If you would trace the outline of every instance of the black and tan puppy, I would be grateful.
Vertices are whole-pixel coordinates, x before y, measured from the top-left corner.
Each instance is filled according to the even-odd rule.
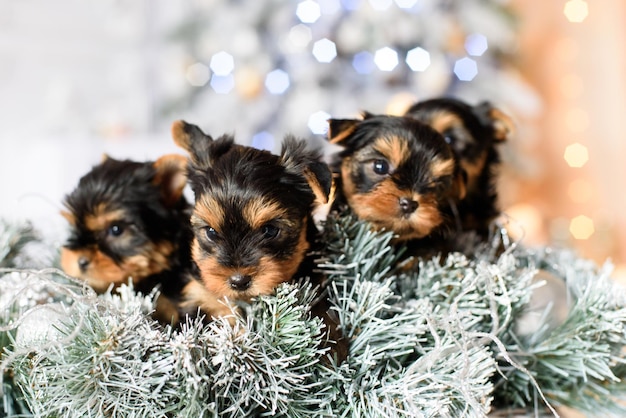
[[[312,275],[313,263],[308,256],[318,232],[312,218],[313,210],[319,205],[327,203],[332,191],[332,175],[327,165],[320,161],[320,153],[306,149],[305,143],[290,137],[285,139],[280,155],[237,144],[232,136],[225,135],[215,139],[203,133],[197,126],[178,120],[171,127],[175,143],[189,152],[188,181],[195,195],[195,205],[191,219],[193,233],[192,256],[200,271],[200,280],[190,284],[185,291],[188,299],[212,316],[226,316],[232,311],[224,302],[250,301],[254,296],[272,294],[277,285],[295,278]]]
[[[451,146],[467,179],[467,194],[458,206],[463,231],[472,230],[483,236],[487,234],[490,222],[500,213],[497,202],[496,180],[500,159],[498,145],[509,139],[513,131],[513,121],[504,113],[487,102],[472,106],[460,100],[451,98],[437,98],[416,103],[404,114],[427,124],[440,133]]]
[[[183,286],[189,281],[188,276],[192,268],[190,253],[191,230],[189,224],[191,206],[182,194],[185,183],[186,157],[179,155],[166,155],[153,162],[137,162],[106,157],[79,180],[77,187],[66,197],[64,203],[68,211],[61,212],[70,224],[70,234],[61,252],[61,266],[68,275],[84,280],[100,294],[111,286],[115,287],[132,279],[134,290],[146,294],[159,285],[161,294],[157,302],[155,317],[168,323],[179,319],[176,307]]]
[[[352,211],[361,219],[370,222],[374,227],[395,232],[398,241],[430,239],[441,239],[456,228],[454,211],[456,203],[465,196],[465,180],[452,150],[440,134],[427,125],[412,118],[363,113],[363,119],[330,119],[328,140],[344,148],[338,153],[338,159],[333,168],[339,177],[339,191]]]

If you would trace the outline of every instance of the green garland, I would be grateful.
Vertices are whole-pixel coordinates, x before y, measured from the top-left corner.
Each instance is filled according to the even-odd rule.
[[[351,345],[347,361],[336,365],[323,347],[322,320],[311,315],[311,304],[318,294],[306,280],[280,285],[275,295],[261,297],[243,309],[245,314],[207,324],[192,320],[175,330],[161,327],[148,316],[155,296],[137,296],[129,286],[122,286],[116,294],[98,295],[56,269],[30,269],[15,263],[27,242],[37,240],[28,227],[5,225],[0,236],[4,268],[0,273],[0,363],[3,378],[0,416],[49,417],[243,417],[270,416],[293,417],[384,417],[449,416],[482,417],[523,409],[529,416],[554,415],[561,404],[594,416],[625,416],[624,351],[626,344],[626,308],[624,291],[610,280],[610,265],[600,268],[564,249],[525,249],[519,243],[506,245],[500,254],[491,245],[474,247],[472,257],[456,253],[442,259],[422,260],[415,272],[395,269],[403,250],[390,246],[391,234],[374,232],[350,216],[330,217],[325,226],[325,251],[319,255],[319,268],[328,278],[327,292],[334,312]],[[536,294],[543,289],[537,277],[553,277],[567,292],[565,313],[560,316],[547,305],[530,327],[523,327]],[[536,276],[538,270],[549,276]]]

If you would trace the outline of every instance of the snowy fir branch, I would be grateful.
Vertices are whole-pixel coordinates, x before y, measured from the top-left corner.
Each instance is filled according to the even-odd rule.
[[[30,223],[18,223],[14,224],[0,219],[0,268],[7,268],[14,267],[18,265],[24,265],[24,260],[20,260],[26,246],[37,240],[37,235],[33,227]]]
[[[0,416],[75,417],[272,416],[295,417],[326,416],[331,417],[500,416],[507,411],[522,410],[530,416],[555,415],[557,406],[569,406],[592,416],[624,416],[625,370],[623,350],[626,345],[626,317],[625,292],[610,280],[611,265],[599,267],[567,250],[550,248],[528,249],[518,243],[503,245],[499,253],[485,246],[468,255],[457,253],[417,262],[414,268],[399,267],[407,249],[392,245],[392,234],[375,232],[349,215],[327,219],[318,266],[325,279],[325,291],[344,337],[350,342],[347,360],[338,363],[323,343],[325,337],[323,321],[312,314],[312,306],[321,293],[306,280],[280,285],[274,295],[260,297],[230,317],[208,323],[192,318],[176,329],[159,325],[150,317],[155,295],[140,296],[128,285],[101,296],[55,269],[32,270],[13,264],[19,255],[5,247],[16,237],[0,236],[3,254],[12,254],[0,276],[0,365],[2,369],[2,400]],[[567,296],[538,304],[538,296],[553,285]],[[19,226],[10,226],[3,234],[21,232]]]

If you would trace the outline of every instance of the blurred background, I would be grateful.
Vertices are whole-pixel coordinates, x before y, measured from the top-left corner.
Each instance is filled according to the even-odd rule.
[[[543,0],[256,0],[242,1],[102,0],[87,2],[76,0],[0,0],[0,218],[29,220],[54,241],[64,238],[65,224],[59,213],[63,197],[104,153],[117,158],[153,159],[167,152],[180,152],[170,139],[169,125],[179,118],[197,124],[210,134],[235,133],[238,142],[276,151],[284,134],[290,133],[323,143],[327,117],[353,117],[360,111],[400,113],[413,101],[444,95],[457,96],[473,104],[487,99],[513,117],[518,129],[514,138],[502,147],[504,165],[500,183],[501,207],[525,229],[525,244],[567,246],[602,264],[608,258],[617,266],[615,277],[626,278],[626,141],[626,70],[625,65],[626,5],[623,1]]]

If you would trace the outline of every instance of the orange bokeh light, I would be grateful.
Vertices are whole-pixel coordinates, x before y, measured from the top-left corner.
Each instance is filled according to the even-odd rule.
[[[575,23],[579,23],[584,21],[589,14],[587,2],[583,0],[570,0],[565,4],[563,12],[568,21]]]
[[[583,167],[587,162],[589,158],[587,147],[579,143],[575,143],[566,147],[564,154],[564,158],[567,163],[570,167],[577,168]]]
[[[594,223],[592,219],[584,215],[579,215],[571,220],[569,229],[572,236],[576,239],[581,240],[585,240],[589,238],[595,231]]]

